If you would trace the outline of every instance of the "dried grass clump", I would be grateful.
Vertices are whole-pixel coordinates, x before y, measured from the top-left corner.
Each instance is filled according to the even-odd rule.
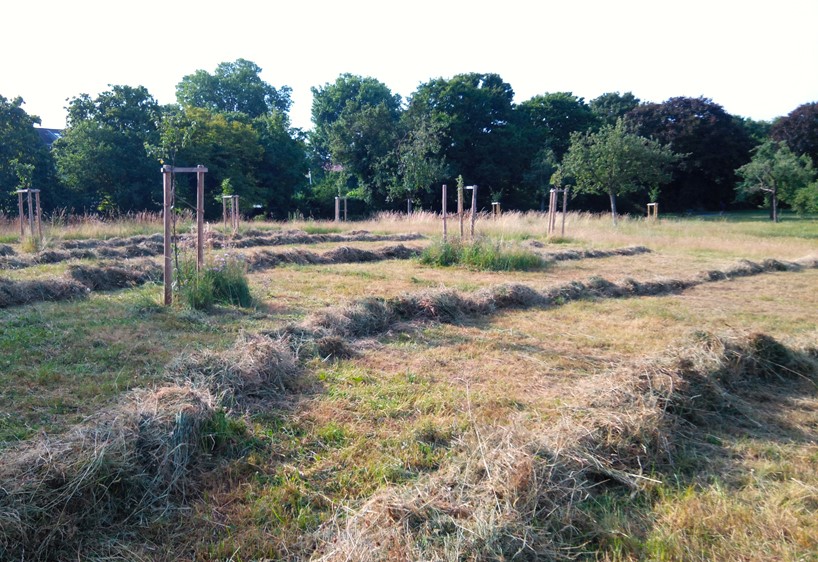
[[[248,257],[248,267],[255,271],[271,268],[284,264],[301,264],[299,265],[354,263],[371,262],[393,259],[407,259],[417,256],[421,250],[406,247],[401,244],[372,251],[345,246],[320,254],[313,253],[305,250],[292,250],[284,252],[273,252],[266,250],[259,251]]]
[[[585,501],[618,487],[637,495],[670,477],[684,477],[684,471],[704,457],[692,449],[710,450],[701,433],[736,426],[739,417],[769,408],[772,422],[778,405],[767,406],[772,389],[782,386],[778,376],[789,376],[790,390],[772,391],[794,393],[793,385],[807,385],[812,393],[818,374],[818,352],[791,349],[762,333],[730,338],[698,335],[694,344],[672,355],[583,379],[565,399],[578,409],[556,423],[534,427],[513,423],[503,428],[476,428],[462,440],[439,471],[407,486],[384,488],[358,509],[341,512],[322,527],[315,559],[323,561],[350,560],[373,561],[402,560],[561,560],[590,556],[611,532],[595,519],[593,507]]]
[[[587,496],[587,485],[581,473],[564,464],[560,456],[542,447],[537,438],[521,426],[515,425],[507,428],[495,429],[483,436],[476,432],[458,445],[459,454],[439,471],[407,488],[386,488],[349,516],[341,514],[321,528],[323,542],[313,559],[324,562],[350,560],[366,562],[400,560],[557,560],[573,558],[565,546],[570,543],[575,515],[575,505]]]
[[[630,256],[643,254],[652,252],[649,248],[642,246],[631,246],[612,250],[567,250],[543,254],[543,258],[549,261],[562,261],[603,258],[617,256]],[[538,245],[530,244],[535,247],[542,247],[542,243]]]
[[[292,387],[298,372],[293,356],[285,342],[262,335],[242,334],[232,347],[220,353],[208,350],[181,357],[167,367],[167,373],[172,379],[189,383],[196,387],[205,388],[219,398],[224,405],[233,406],[240,400],[253,396],[266,396]]]
[[[114,264],[101,264],[97,266],[72,265],[69,269],[69,274],[71,278],[83,284],[90,290],[96,291],[101,290],[113,290],[136,286],[161,279],[162,269],[159,265],[151,261],[145,261],[125,266]]]
[[[10,246],[5,244],[0,244],[0,257],[12,256],[16,255],[16,253],[14,249]]]
[[[57,301],[83,297],[87,295],[89,289],[84,285],[72,279],[58,278],[43,280],[32,280],[14,281],[0,278],[0,308],[21,305],[42,301]]]
[[[397,319],[393,309],[384,299],[371,297],[354,302],[346,306],[333,308],[315,313],[306,321],[305,325],[309,330],[314,330],[323,335],[334,335],[340,337],[364,337],[384,332]]]
[[[531,307],[544,306],[548,304],[547,298],[534,289],[526,285],[510,283],[512,284],[504,284],[483,289],[477,292],[474,297],[477,302],[481,304],[481,308],[501,309],[514,308],[527,308]]]
[[[54,439],[45,437],[4,452],[0,460],[0,560],[49,560],[75,558],[78,552],[87,552],[105,536],[129,532],[132,528],[160,521],[184,503],[193,490],[192,477],[205,453],[202,444],[202,429],[213,414],[213,397],[205,391],[187,386],[172,386],[153,391],[134,392],[127,402]]]

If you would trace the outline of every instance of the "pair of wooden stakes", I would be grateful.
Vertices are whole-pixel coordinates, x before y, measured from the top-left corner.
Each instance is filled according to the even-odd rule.
[[[20,226],[20,233],[21,239],[25,237],[25,216],[24,193],[26,196],[28,213],[27,214],[30,235],[33,239],[35,236],[42,241],[42,227],[41,218],[40,189],[21,189],[15,192],[18,196],[18,202]],[[33,194],[34,200],[31,199]],[[36,233],[35,230],[35,222],[36,224]]]
[[[172,305],[172,284],[173,280],[172,261],[172,228],[171,217],[175,199],[173,173],[197,173],[197,197],[196,208],[197,238],[196,242],[197,252],[197,272],[204,266],[204,175],[209,170],[201,164],[195,167],[176,167],[165,164],[160,171],[163,175],[163,216],[164,246],[163,250],[164,264],[164,305]],[[239,195],[227,195],[222,197],[223,205],[223,216],[225,231],[228,227],[228,219],[234,235],[238,231],[240,218],[239,209]]]

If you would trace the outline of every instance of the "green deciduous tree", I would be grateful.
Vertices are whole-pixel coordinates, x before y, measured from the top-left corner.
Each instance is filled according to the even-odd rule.
[[[772,140],[768,140],[754,149],[752,160],[735,171],[741,180],[737,185],[738,197],[746,197],[760,192],[766,195],[770,203],[772,211],[771,217],[774,222],[779,221],[778,208],[779,202],[797,203],[807,211],[811,205],[811,183],[816,177],[810,158],[806,155],[795,155],[785,143]]]
[[[323,171],[334,169],[339,171],[327,175],[328,182],[342,179],[348,188],[355,190],[368,202],[377,206],[382,205],[387,196],[386,187],[392,174],[386,167],[386,160],[396,145],[399,137],[399,123],[401,111],[401,101],[399,96],[392,94],[388,87],[374,78],[343,74],[333,83],[312,89],[313,95],[312,118],[315,127],[309,137],[310,144]],[[343,174],[343,178],[332,177]]]
[[[614,225],[617,221],[616,198],[623,194],[651,188],[667,183],[671,179],[670,167],[679,158],[672,151],[656,142],[628,132],[621,118],[614,126],[608,125],[604,126],[597,132],[573,133],[570,147],[557,172],[557,178],[573,178],[575,182],[575,191],[582,193],[605,194],[609,196]]]
[[[262,69],[254,63],[240,57],[237,61],[220,63],[213,74],[200,70],[184,77],[176,88],[177,101],[182,105],[203,108],[215,112],[237,112],[255,118],[274,111],[288,113],[291,103],[291,89],[287,86],[276,88],[262,80],[259,75]]]
[[[424,118],[411,127],[399,142],[392,156],[395,162],[394,167],[395,172],[388,191],[391,199],[400,199],[413,200],[418,193],[429,191],[433,183],[446,175],[447,171],[444,158],[440,156],[440,136],[437,126]]]
[[[68,109],[68,125],[61,138],[54,143],[53,149],[59,175],[64,185],[73,192],[81,206],[107,211],[125,211],[157,208],[161,200],[161,183],[157,181],[159,167],[147,148],[158,143],[159,106],[144,87],[112,86],[110,90],[102,93],[96,98],[83,94],[71,100]]]
[[[629,112],[638,106],[640,102],[639,98],[635,97],[632,92],[625,92],[623,95],[618,92],[611,92],[603,94],[589,102],[589,106],[591,110],[598,118],[602,124],[614,125],[618,119],[623,117]]]
[[[557,159],[561,159],[570,146],[572,132],[584,132],[598,126],[599,120],[582,98],[577,97],[568,91],[538,95],[518,105],[515,111],[521,116],[520,123],[524,129],[525,145],[532,147],[537,151],[547,147],[553,151]]]
[[[35,126],[41,122],[37,116],[30,115],[22,108],[24,101],[19,97],[10,100],[0,95],[0,210],[16,212],[18,198],[12,193],[21,186],[21,174],[25,175],[30,187],[44,191],[44,204],[54,205],[53,197],[56,193],[56,184],[53,160],[49,151],[38,135]]]
[[[427,118],[439,128],[441,137],[441,153],[449,164],[451,172],[463,175],[467,183],[481,185],[479,196],[499,198],[503,193],[508,194],[515,188],[524,165],[521,155],[516,152],[518,140],[513,122],[513,90],[498,74],[469,73],[457,75],[450,79],[440,78],[421,84],[411,98],[408,111],[414,119]]]

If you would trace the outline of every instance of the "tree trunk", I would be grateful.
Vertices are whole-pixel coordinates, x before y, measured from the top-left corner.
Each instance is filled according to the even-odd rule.
[[[614,226],[618,225],[617,224],[616,196],[613,191],[609,191],[609,195],[610,199],[612,217]]]

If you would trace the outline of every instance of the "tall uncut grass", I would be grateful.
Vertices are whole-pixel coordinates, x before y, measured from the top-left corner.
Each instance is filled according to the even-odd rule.
[[[195,260],[187,259],[180,263],[178,282],[178,288],[182,301],[192,308],[198,310],[207,310],[218,304],[245,307],[252,306],[253,300],[248,281],[246,263],[238,256],[224,254],[215,258],[201,270],[197,272]]]
[[[460,265],[479,270],[498,271],[528,271],[540,269],[545,267],[545,260],[536,253],[498,241],[485,239],[479,239],[469,243],[442,241],[434,243],[423,250],[419,261],[426,265],[444,266]]]

